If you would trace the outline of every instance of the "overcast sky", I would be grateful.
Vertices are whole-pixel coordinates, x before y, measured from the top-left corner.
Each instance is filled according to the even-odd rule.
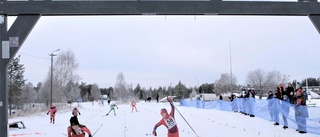
[[[35,85],[39,82],[43,82],[49,72],[50,64],[50,53],[57,49],[73,51],[79,64],[78,73],[84,82],[88,84],[96,83],[102,88],[115,85],[117,75],[121,72],[124,74],[126,82],[135,86],[139,84],[143,87],[154,87],[175,85],[180,81],[188,87],[204,83],[214,83],[224,73],[230,73],[230,66],[238,81],[237,84],[245,84],[247,72],[262,68],[265,72],[277,70],[283,74],[290,75],[290,80],[296,79],[300,80],[309,77],[320,77],[320,35],[308,17],[304,16],[209,16],[72,16],[64,17],[42,16],[16,55],[21,55],[21,63],[25,65],[25,78]],[[230,65],[230,46],[231,48],[231,60],[232,68]]]

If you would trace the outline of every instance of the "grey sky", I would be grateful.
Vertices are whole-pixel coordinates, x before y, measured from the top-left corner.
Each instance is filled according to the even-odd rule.
[[[49,17],[45,16],[40,19],[19,51],[17,55],[22,55],[21,62],[26,67],[25,78],[35,85],[46,78],[50,65],[49,54],[56,49],[73,51],[79,64],[78,73],[84,82],[88,84],[96,83],[101,87],[107,87],[115,85],[117,75],[122,71],[128,84],[132,83],[134,87],[138,83],[143,87],[154,87],[174,85],[180,81],[189,87],[204,83],[214,83],[222,73],[230,73],[230,44],[232,56],[232,72],[237,78],[239,84],[245,84],[247,72],[259,69],[266,71],[278,70],[283,74],[290,75],[290,80],[296,79],[300,80],[306,77],[319,77],[320,63],[320,36],[308,17],[300,16],[279,16],[159,16],[91,16]],[[32,55],[37,57],[26,56]]]

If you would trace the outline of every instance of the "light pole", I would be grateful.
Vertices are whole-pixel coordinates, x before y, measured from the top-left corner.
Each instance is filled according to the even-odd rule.
[[[50,89],[50,104],[48,105],[52,105],[52,95],[53,81],[53,56],[55,56],[57,55],[52,53],[59,51],[61,49],[58,49],[54,51],[50,54],[48,55],[51,56],[51,78],[50,76],[51,81],[49,82],[51,82]]]
[[[197,88],[199,88],[199,81],[197,77],[194,78],[197,80]]]
[[[173,95],[172,90],[172,83],[170,83],[170,91],[169,96],[171,92],[171,95]]]

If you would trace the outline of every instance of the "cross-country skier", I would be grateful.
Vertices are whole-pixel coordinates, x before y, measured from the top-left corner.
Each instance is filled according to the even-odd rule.
[[[131,114],[135,108],[136,112],[138,112],[136,106],[136,102],[133,100],[132,99],[131,105],[132,109]]]
[[[76,117],[79,115],[77,114],[81,115],[80,111],[75,107],[72,112],[72,115]]]
[[[67,128],[67,131],[68,137],[85,137],[85,132],[88,132],[86,133],[90,136],[88,137],[92,137],[91,132],[85,125],[80,124],[77,118],[78,117],[73,116],[75,117],[71,117],[70,122],[71,125]]]
[[[116,104],[112,103],[110,107],[110,111],[106,114],[107,117],[112,110],[113,110],[114,114],[115,115],[116,115],[115,108],[115,106],[118,110],[118,106]]]
[[[164,125],[168,130],[168,132],[167,137],[179,137],[179,133],[176,121],[174,117],[175,107],[173,104],[172,100],[171,98],[167,98],[167,99],[171,106],[171,111],[169,115],[167,111],[165,108],[162,108],[160,112],[160,113],[162,117],[162,118],[154,127],[153,132],[152,132],[154,136],[157,136],[156,130],[160,125]]]
[[[50,123],[53,123],[54,125],[55,121],[55,114],[57,111],[56,107],[52,104],[50,108],[47,113],[48,116],[50,112]]]

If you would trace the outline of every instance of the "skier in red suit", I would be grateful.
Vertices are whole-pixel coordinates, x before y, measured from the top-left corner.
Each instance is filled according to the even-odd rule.
[[[56,107],[52,104],[50,108],[47,113],[48,116],[50,112],[50,123],[53,123],[54,125],[55,121],[55,114],[57,111]]]
[[[164,125],[168,130],[168,132],[167,137],[179,137],[179,132],[175,118],[174,119],[175,106],[174,106],[171,98],[169,98],[167,99],[171,106],[171,111],[169,115],[167,111],[165,108],[162,108],[160,112],[162,117],[162,119],[154,126],[153,133],[154,136],[157,136],[156,130],[160,125]]]
[[[135,108],[136,112],[139,112],[137,111],[136,102],[133,100],[130,105],[131,105],[132,109],[131,114]]]

